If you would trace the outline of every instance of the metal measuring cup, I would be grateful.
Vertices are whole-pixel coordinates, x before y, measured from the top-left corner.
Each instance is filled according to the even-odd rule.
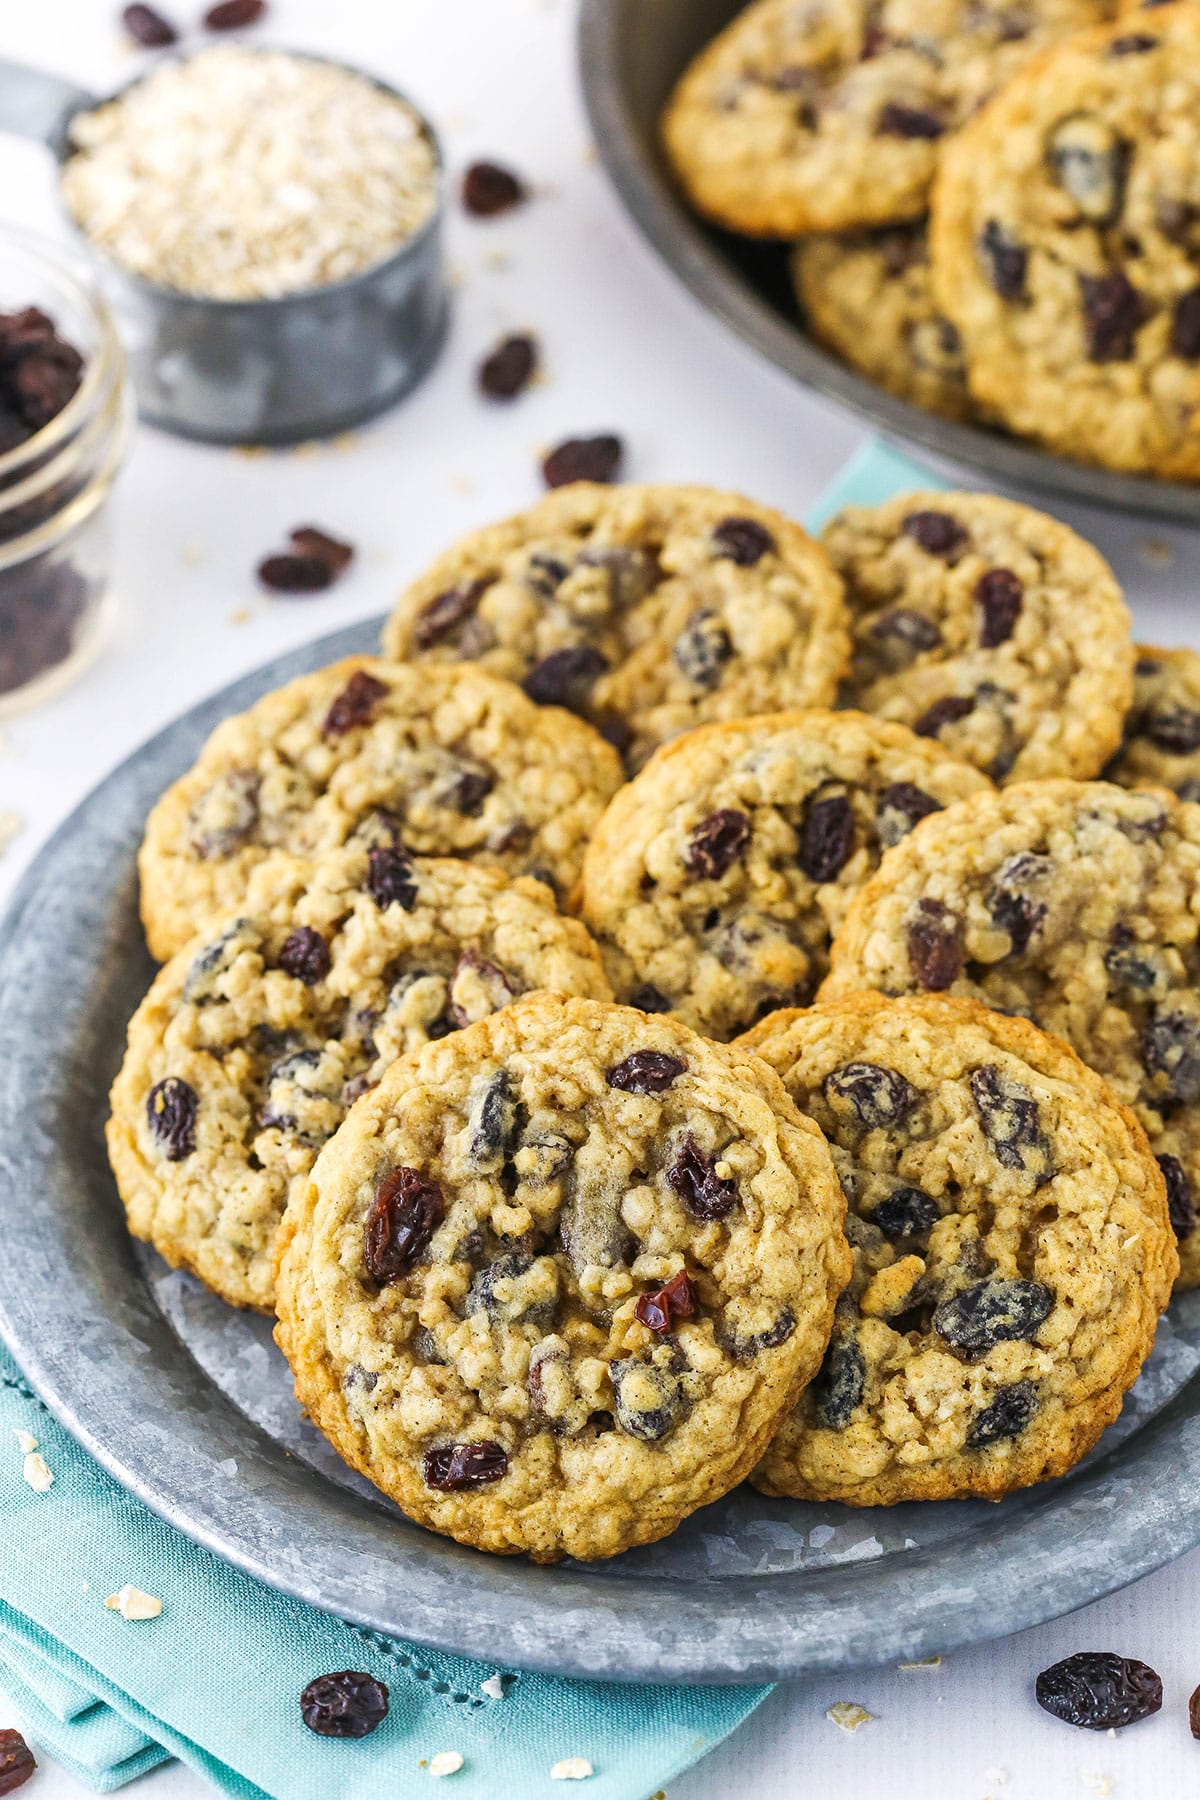
[[[191,295],[157,285],[124,269],[85,237],[62,207],[75,240],[86,249],[124,340],[142,417],[171,432],[212,443],[283,445],[349,429],[390,407],[420,380],[441,348],[449,308],[440,237],[444,205],[444,166],[438,139],[422,112],[398,90],[364,71],[351,70],[414,109],[433,152],[438,188],[432,216],[387,259],[343,281],[275,298],[235,301]],[[0,59],[0,129],[40,140],[53,152],[60,169],[73,152],[69,128],[74,116],[106,102],[48,73]],[[106,98],[117,99],[131,81]]]

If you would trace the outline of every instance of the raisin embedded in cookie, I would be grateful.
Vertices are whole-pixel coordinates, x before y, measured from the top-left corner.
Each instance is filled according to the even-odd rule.
[[[807,237],[794,247],[791,259],[792,280],[811,335],[845,362],[891,392],[930,411],[959,420],[971,415],[964,356],[957,330],[937,308],[931,287],[925,222],[919,221],[870,232]]]
[[[614,487],[580,483],[557,491],[526,512],[466,536],[404,593],[385,631],[386,653],[399,659],[440,663],[465,660],[521,684],[534,700],[571,708],[598,726],[636,769],[658,744],[702,722],[833,700],[849,649],[840,585],[822,551],[797,523],[739,496],[703,488],[659,485]]]
[[[1186,801],[1200,801],[1200,653],[1186,648],[1167,650],[1138,645],[1134,676],[1134,702],[1126,721],[1122,747],[1104,772],[1106,778],[1128,787],[1151,785],[1170,789]]]
[[[553,1561],[565,1555],[600,1558],[658,1538],[743,1478],[820,1362],[850,1261],[841,1228],[844,1205],[826,1143],[760,1061],[624,1007],[536,995],[394,1064],[322,1153],[309,1182],[295,1188],[280,1236],[277,1338],[295,1374],[298,1399],[344,1457],[422,1524],[483,1549]]]
[[[1054,775],[1093,776],[1117,747],[1133,691],[1129,615],[1116,580],[1100,553],[1067,527],[1040,512],[1006,499],[974,493],[933,492],[898,495],[878,506],[847,508],[828,523],[822,538],[844,580],[856,643],[845,698],[863,711],[901,722],[1002,782]]]
[[[979,1494],[992,1499],[1070,1469],[1115,1417],[1150,1348],[1178,1266],[1162,1179],[1137,1120],[1066,1046],[1019,1019],[997,1016],[974,1002],[933,996],[896,1000],[865,993],[806,1011],[776,1013],[739,1042],[777,1069],[794,1101],[827,1133],[846,1195],[855,1273],[841,1300],[823,1368],[773,1442],[752,1480],[767,1493],[868,1505]]]
[[[924,212],[943,143],[996,88],[1044,46],[1112,14],[1105,0],[877,0],[761,0],[746,8],[691,64],[672,95],[662,126],[666,151],[687,197],[702,212],[733,231],[792,239],[808,232],[848,230],[915,218]]]
[[[130,1025],[125,1062],[113,1088],[107,1132],[110,1158],[133,1233],[150,1241],[173,1266],[188,1268],[230,1303],[271,1310],[274,1234],[291,1187],[305,1180],[319,1151],[356,1097],[372,1086],[395,1057],[485,1017],[525,991],[543,988],[605,1000],[609,993],[596,950],[582,926],[559,915],[545,886],[449,859],[410,858],[389,816],[371,815],[351,844],[313,863],[284,857],[259,865],[242,908],[164,967]]]
[[[1132,792],[1106,783],[1025,783],[995,795],[979,794],[944,811],[885,857],[877,874],[858,896],[832,946],[832,968],[819,996],[822,1000],[869,987],[893,994],[942,991],[971,996],[1002,1012],[1021,1014],[1067,1041],[1140,1118],[1166,1179],[1171,1218],[1180,1242],[1182,1288],[1200,1284],[1200,941],[1200,809],[1159,790]]]
[[[164,961],[242,900],[251,870],[279,851],[311,858],[344,843],[377,808],[391,813],[411,853],[452,855],[499,867],[511,875],[535,874],[565,893],[578,876],[586,841],[599,813],[622,779],[618,757],[587,725],[557,708],[540,709],[508,683],[467,668],[412,668],[358,656],[295,680],[216,728],[192,770],[169,789],[151,813],[139,859],[143,920],[153,955]]]
[[[585,858],[581,910],[600,945],[617,998],[652,1012],[668,1012],[709,1036],[726,1040],[772,1009],[809,1000],[827,966],[827,946],[852,897],[878,866],[880,855],[929,813],[990,785],[981,774],[903,728],[855,713],[814,710],[702,727],[664,747],[608,806]]]
[[[1191,4],[1154,9],[1057,46],[1020,73],[946,150],[933,199],[931,234],[935,293],[963,337],[973,395],[1011,428],[1081,460],[1190,480],[1200,474],[1200,14]]]

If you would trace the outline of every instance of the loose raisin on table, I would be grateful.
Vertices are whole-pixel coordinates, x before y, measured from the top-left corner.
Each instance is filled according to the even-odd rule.
[[[342,735],[353,729],[365,727],[373,722],[377,706],[390,692],[387,684],[360,668],[351,677],[342,692],[332,703],[323,722],[322,731],[325,736]]]
[[[417,897],[416,869],[408,854],[401,848],[379,844],[372,847],[368,853],[367,890],[381,911],[393,904],[398,904],[404,911],[412,911]]]
[[[1162,1683],[1157,1673],[1144,1662],[1109,1652],[1079,1652],[1052,1665],[1037,1676],[1035,1692],[1040,1707],[1067,1723],[1084,1729],[1103,1730],[1123,1727],[1154,1715],[1162,1708]]]
[[[851,856],[855,846],[855,823],[852,805],[847,795],[839,793],[814,797],[807,806],[802,829],[799,859],[801,869],[813,882],[824,883],[834,879]]]
[[[1193,1692],[1189,1701],[1189,1722],[1191,1733],[1194,1739],[1200,1740],[1200,1685]]]
[[[529,333],[516,333],[502,339],[482,361],[478,373],[478,384],[483,394],[491,399],[506,400],[514,398],[526,388],[537,370],[537,347],[535,339]]]
[[[508,1457],[503,1447],[492,1441],[473,1442],[438,1446],[425,1453],[423,1460],[423,1476],[427,1486],[445,1492],[472,1491],[504,1478],[508,1468]]]
[[[951,987],[961,974],[963,963],[963,950],[960,920],[941,902],[930,897],[919,901],[907,928],[906,940],[910,965],[918,986],[927,991],[942,991]]]
[[[601,434],[590,437],[565,439],[546,455],[541,465],[546,487],[553,488],[579,481],[610,483],[616,479],[624,453],[623,441],[616,434]]]
[[[494,162],[481,160],[470,165],[465,171],[462,184],[462,198],[465,209],[475,217],[491,217],[515,208],[528,196],[525,185],[512,171]]]
[[[317,1735],[333,1738],[362,1738],[376,1729],[387,1715],[390,1694],[387,1686],[366,1672],[344,1670],[316,1677],[303,1691],[300,1698],[301,1717],[306,1726]]]
[[[731,560],[739,566],[751,567],[758,563],[763,556],[776,550],[775,539],[768,529],[755,519],[743,517],[729,517],[719,523],[712,532],[712,541],[717,556]]]
[[[703,819],[692,831],[684,855],[685,865],[703,879],[718,879],[725,874],[742,852],[750,837],[751,823],[747,815],[735,809],[723,808]]]
[[[1197,1220],[1196,1206],[1190,1183],[1180,1160],[1173,1155],[1163,1154],[1156,1158],[1165,1180],[1169,1218],[1177,1238],[1181,1239],[1191,1234],[1195,1228]]]
[[[267,13],[267,0],[219,0],[219,4],[214,5],[205,13],[203,23],[208,30],[219,31],[242,29],[259,22]]]
[[[144,4],[133,4],[125,6],[121,15],[122,25],[130,37],[141,46],[147,48],[166,47],[178,41],[178,32],[172,24],[152,7]]]
[[[1001,1341],[1031,1340],[1054,1306],[1054,1295],[1051,1289],[1037,1281],[1016,1278],[984,1281],[962,1290],[940,1303],[933,1315],[933,1328],[950,1344],[970,1356],[983,1355]]]
[[[385,1176],[376,1188],[364,1228],[364,1257],[370,1277],[384,1285],[407,1274],[427,1246],[446,1213],[440,1186],[413,1168],[401,1165]]]
[[[195,1151],[195,1125],[198,1108],[198,1098],[194,1089],[181,1078],[169,1076],[155,1085],[147,1098],[147,1115],[151,1130],[170,1162],[182,1161]]]
[[[680,1200],[685,1212],[697,1222],[709,1222],[727,1217],[736,1203],[738,1194],[736,1180],[718,1176],[715,1167],[717,1159],[706,1152],[699,1146],[692,1134],[688,1133],[681,1141],[674,1160],[666,1169],[666,1181]]]
[[[6,1795],[14,1792],[25,1784],[36,1770],[37,1765],[32,1752],[19,1731],[14,1728],[0,1729],[0,1795]]]
[[[308,525],[295,528],[289,533],[290,542],[297,553],[317,558],[327,566],[331,579],[335,579],[342,574],[354,558],[354,547],[350,543],[340,540],[318,527]]]
[[[1025,1430],[1037,1409],[1037,1395],[1033,1382],[1021,1381],[1000,1388],[991,1402],[976,1415],[967,1432],[966,1443],[969,1448],[977,1449],[1018,1436]]]
[[[290,594],[318,592],[329,586],[333,578],[325,561],[317,556],[284,552],[270,555],[259,563],[256,573],[261,584],[272,591]]]
[[[655,1095],[666,1092],[686,1069],[686,1061],[663,1051],[641,1050],[632,1053],[622,1061],[608,1070],[606,1079],[609,1086],[632,1094]]]
[[[918,1094],[906,1078],[893,1069],[863,1061],[852,1061],[830,1072],[823,1084],[826,1097],[832,1104],[842,1100],[848,1104],[858,1122],[868,1128],[893,1128],[904,1120],[918,1102]]]
[[[279,951],[278,965],[284,972],[308,986],[312,986],[325,979],[330,972],[331,960],[328,945],[313,927],[299,926],[289,933]]]

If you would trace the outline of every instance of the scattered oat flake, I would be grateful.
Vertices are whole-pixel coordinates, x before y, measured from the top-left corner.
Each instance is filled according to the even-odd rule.
[[[201,567],[206,559],[206,548],[202,545],[192,541],[181,546],[179,554],[184,565],[190,567]]]
[[[909,1672],[933,1669],[940,1667],[942,1663],[941,1655],[932,1655],[932,1656],[901,1663],[896,1666],[900,1672]]]
[[[506,1696],[505,1677],[500,1673],[495,1673],[481,1683],[481,1691],[489,1698],[495,1700],[503,1700]]]
[[[568,1757],[557,1762],[550,1768],[550,1778],[556,1780],[583,1780],[593,1776],[593,1765],[584,1757]]]
[[[22,1472],[24,1480],[36,1493],[45,1494],[53,1484],[54,1476],[44,1458],[39,1452],[33,1451],[24,1456]]]
[[[486,253],[484,260],[486,267],[495,271],[505,271],[512,265],[512,257],[509,251],[499,248],[493,248]]]
[[[240,626],[249,622],[253,616],[251,609],[247,607],[239,607],[229,614],[229,624],[233,626]]]
[[[1136,549],[1139,556],[1144,563],[1151,568],[1164,569],[1173,566],[1177,559],[1177,550],[1174,544],[1165,539],[1147,536],[1137,540]]]
[[[826,1718],[847,1733],[854,1733],[875,1717],[867,1710],[856,1702],[842,1701],[834,1704],[826,1712]]]
[[[104,1603],[107,1609],[118,1611],[123,1619],[129,1621],[142,1621],[158,1617],[162,1611],[162,1601],[131,1584],[127,1583],[116,1593],[107,1597]]]
[[[25,1456],[34,1452],[38,1449],[38,1441],[36,1437],[26,1430],[19,1428],[14,1432],[20,1452]]]
[[[439,1778],[453,1775],[464,1766],[464,1756],[459,1751],[444,1751],[434,1755],[428,1762],[428,1772],[432,1777]]]

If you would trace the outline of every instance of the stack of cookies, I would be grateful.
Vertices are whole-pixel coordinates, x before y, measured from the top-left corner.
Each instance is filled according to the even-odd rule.
[[[1200,477],[1200,5],[1185,3],[1143,11],[1103,0],[755,0],[694,62],[676,87],[663,122],[666,151],[690,203],[727,230],[790,241],[794,285],[810,331],[833,352],[897,395],[951,418],[977,417],[1084,461],[1184,480]]]
[[[1043,513],[988,495],[916,494],[840,514],[816,543],[792,520],[742,497],[691,487],[575,487],[460,541],[400,597],[383,649],[301,678],[224,723],[150,816],[140,866],[146,936],[164,966],[133,1020],[107,1132],[130,1229],[232,1304],[274,1313],[301,1404],[342,1455],[422,1524],[489,1551],[596,1558],[653,1540],[748,1476],[767,1493],[869,1504],[1008,1491],[1066,1472],[1117,1415],[1176,1281],[1200,1281],[1200,656],[1133,648],[1120,587],[1095,549]]]

